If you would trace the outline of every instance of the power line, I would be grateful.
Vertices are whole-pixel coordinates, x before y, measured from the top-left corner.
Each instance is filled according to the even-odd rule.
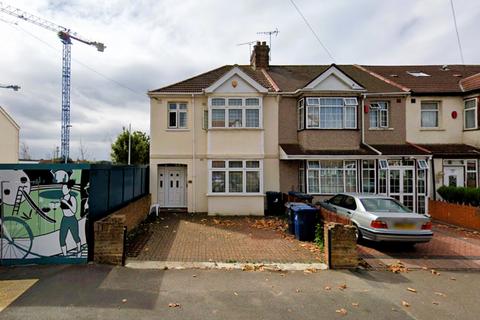
[[[319,37],[308,21],[299,8],[294,1],[295,0],[290,0],[290,1],[304,21],[307,26],[313,34],[321,46],[328,55],[329,56],[331,60],[335,62],[335,60],[331,53],[330,53],[328,49],[323,43],[320,39]]]
[[[97,71],[93,68],[89,66],[74,58],[72,58],[73,61],[101,77],[121,87],[145,98],[145,95],[109,77]],[[21,27],[16,23],[11,27],[17,29],[25,33],[40,42],[54,50],[58,52],[58,49],[47,42]],[[1,21],[5,23],[11,23],[2,19]]]
[[[456,33],[457,41],[459,49],[460,56],[462,64],[465,64],[464,59],[463,51],[462,49],[461,42],[458,29],[456,18],[456,15],[454,7],[453,0],[450,0],[451,7],[453,18],[454,25]]]

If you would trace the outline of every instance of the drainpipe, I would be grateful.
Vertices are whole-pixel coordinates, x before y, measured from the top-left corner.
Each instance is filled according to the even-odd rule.
[[[193,93],[192,92],[191,98],[192,96],[192,209],[194,214],[196,211],[196,187],[195,189],[196,183],[196,165],[195,161],[196,161],[195,157],[196,149],[196,139],[195,122],[196,114],[195,101],[195,97]]]

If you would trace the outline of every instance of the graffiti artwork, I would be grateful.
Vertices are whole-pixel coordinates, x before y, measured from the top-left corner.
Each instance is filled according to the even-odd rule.
[[[86,262],[88,252],[85,232],[86,218],[88,211],[89,170],[76,169],[70,170],[15,170],[0,170],[0,259],[2,264],[17,263],[21,260],[26,263],[73,263]]]

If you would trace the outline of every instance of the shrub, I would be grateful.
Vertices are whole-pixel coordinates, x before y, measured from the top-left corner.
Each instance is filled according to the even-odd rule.
[[[321,249],[323,249],[324,245],[324,228],[323,223],[318,223],[316,226],[315,233],[315,237],[314,241],[317,246]]]
[[[469,205],[474,206],[480,206],[480,188],[459,187],[451,186],[442,186],[437,190],[442,199],[448,202],[452,203]]]

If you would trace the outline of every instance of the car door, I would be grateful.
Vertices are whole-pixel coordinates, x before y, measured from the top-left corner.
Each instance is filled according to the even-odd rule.
[[[345,196],[342,201],[340,208],[342,214],[347,217],[347,218],[352,219],[357,209],[357,205],[354,197],[350,196]]]
[[[337,195],[327,201],[326,202],[331,206],[333,211],[336,212],[337,212],[342,209],[341,205],[345,196],[340,194],[341,195]]]

